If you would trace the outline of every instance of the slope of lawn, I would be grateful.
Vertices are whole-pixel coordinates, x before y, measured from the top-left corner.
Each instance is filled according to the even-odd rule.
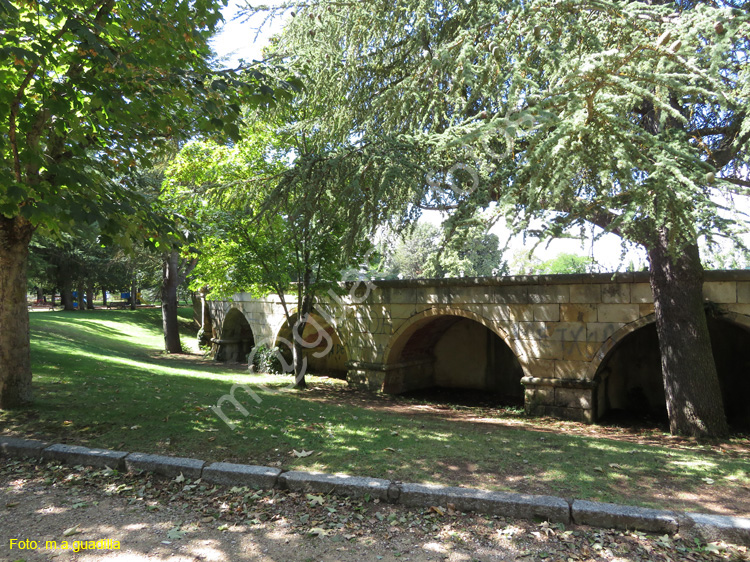
[[[409,413],[399,412],[390,401],[340,399],[354,394],[343,389],[344,382],[310,377],[313,393],[289,390],[290,378],[255,374],[202,360],[200,356],[167,356],[162,350],[160,309],[129,311],[40,312],[30,315],[35,402],[31,407],[0,413],[0,434],[41,438],[56,442],[247,463],[374,476],[413,482],[429,482],[554,495],[642,505],[748,515],[750,472],[747,457],[732,451],[748,449],[748,439],[736,438],[723,444],[664,447],[562,432],[536,430],[517,417],[507,421],[500,417],[475,421],[447,419],[412,408]],[[241,389],[234,394],[247,413],[246,417],[227,402],[222,409],[237,427],[231,430],[211,409],[236,383],[247,384],[259,402]],[[182,309],[183,345],[194,345],[194,331],[190,326],[191,309]]]

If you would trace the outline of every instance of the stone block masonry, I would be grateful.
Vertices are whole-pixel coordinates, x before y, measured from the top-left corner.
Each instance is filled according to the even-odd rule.
[[[377,392],[400,393],[437,383],[457,388],[470,379],[472,389],[481,389],[481,381],[490,378],[468,372],[487,370],[488,334],[469,330],[468,323],[480,324],[503,341],[494,349],[495,356],[514,357],[519,366],[497,365],[494,371],[515,372],[525,388],[514,390],[514,396],[534,397],[534,404],[526,403],[527,412],[586,421],[595,420],[596,396],[608,358],[631,333],[654,323],[654,306],[647,272],[631,273],[373,281],[374,287],[365,300],[348,297],[318,303],[334,321],[332,328],[340,340],[341,364],[350,386]],[[703,297],[715,304],[726,319],[750,330],[750,270],[746,271],[706,271]],[[220,335],[226,311],[233,307],[244,311],[253,334],[272,338],[283,315],[277,298],[254,300],[245,292],[226,302],[212,302],[219,324],[214,327]],[[546,387],[556,388],[557,381],[570,381],[565,393],[541,392]],[[467,345],[477,349],[461,361],[451,359]],[[507,345],[507,353],[497,351]]]

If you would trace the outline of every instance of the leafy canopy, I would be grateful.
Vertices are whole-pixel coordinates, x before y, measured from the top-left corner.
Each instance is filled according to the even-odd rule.
[[[240,103],[272,103],[274,91],[259,71],[242,69],[214,71],[207,41],[221,21],[220,8],[227,0],[169,0],[152,4],[133,0],[25,0],[17,2],[0,1],[0,177],[0,215],[20,218],[53,231],[70,230],[75,223],[97,223],[106,236],[126,231],[138,235],[140,219],[159,225],[132,185],[130,170],[137,166],[149,167],[151,158],[167,144],[203,132],[237,137]],[[278,91],[292,84],[274,84]]]

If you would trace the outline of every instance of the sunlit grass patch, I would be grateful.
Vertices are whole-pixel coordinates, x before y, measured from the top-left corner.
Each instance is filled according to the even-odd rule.
[[[32,314],[32,353],[36,402],[30,408],[0,413],[1,433],[40,437],[50,441],[234,462],[373,476],[403,481],[439,483],[673,508],[680,492],[693,498],[680,500],[682,507],[703,510],[713,496],[729,498],[742,495],[750,483],[747,460],[718,454],[707,445],[668,447],[589,436],[581,425],[549,424],[546,431],[531,429],[528,420],[518,412],[484,411],[482,421],[465,421],[407,400],[375,400],[347,391],[345,381],[309,376],[314,394],[291,390],[292,377],[251,373],[244,369],[201,360],[200,356],[171,356],[164,354],[159,308],[146,310]],[[222,421],[215,408],[234,386],[238,408],[229,400],[220,409],[234,429]],[[191,310],[184,309],[181,318],[186,343],[196,336],[190,329]]]

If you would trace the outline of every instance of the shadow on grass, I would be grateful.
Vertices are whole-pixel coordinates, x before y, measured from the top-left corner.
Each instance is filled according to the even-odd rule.
[[[398,414],[376,404],[360,405],[333,400],[305,400],[305,394],[287,389],[291,378],[259,375],[206,363],[153,355],[162,343],[158,309],[62,316],[52,312],[32,319],[32,345],[36,398],[33,407],[0,413],[5,434],[33,436],[59,442],[200,458],[210,461],[226,461],[366,475],[404,481],[427,482],[664,507],[748,515],[748,500],[739,500],[750,483],[746,459],[726,459],[694,449],[684,450],[506,426],[493,421],[460,421],[440,418],[433,413]],[[227,402],[222,409],[238,426],[232,431],[210,408],[237,383],[250,385],[261,399],[260,405],[240,389],[235,396],[248,413],[245,417]],[[326,386],[311,378],[318,394]]]

